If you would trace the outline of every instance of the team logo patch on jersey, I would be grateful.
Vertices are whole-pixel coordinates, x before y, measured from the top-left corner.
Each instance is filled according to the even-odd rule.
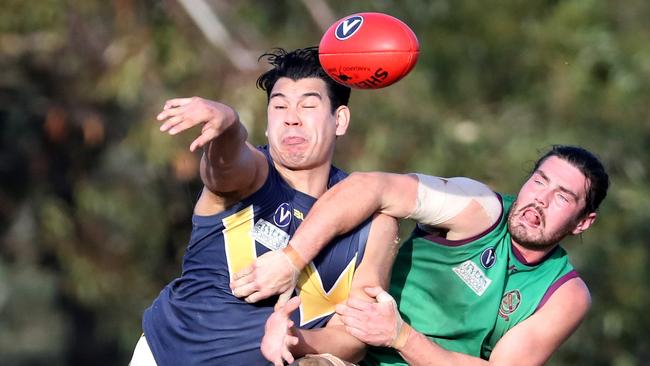
[[[478,265],[471,260],[467,260],[458,266],[452,268],[454,272],[458,275],[462,281],[469,286],[471,290],[475,292],[478,296],[482,295],[491,283],[491,280],[486,276]]]
[[[521,302],[521,293],[517,290],[512,290],[504,294],[502,298],[501,303],[499,309],[499,316],[500,316],[507,321],[509,321],[509,316],[516,311],[519,306]]]
[[[278,227],[285,227],[289,225],[291,221],[292,217],[292,212],[291,208],[289,204],[285,202],[280,205],[276,210],[274,214],[273,219],[275,223]]]
[[[486,269],[488,269],[492,267],[496,262],[496,258],[495,251],[493,247],[491,247],[484,250],[481,255],[480,258],[481,265]]]
[[[271,250],[278,250],[286,247],[289,240],[289,234],[271,223],[263,219],[259,219],[255,224],[251,233],[254,240]]]
[[[341,22],[337,27],[335,31],[335,36],[337,39],[342,41],[348,39],[358,31],[363,23],[363,16],[356,15],[348,18]]]

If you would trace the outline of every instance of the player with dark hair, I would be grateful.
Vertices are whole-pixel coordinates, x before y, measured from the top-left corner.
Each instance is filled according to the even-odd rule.
[[[486,365],[542,365],[579,325],[590,307],[590,291],[572,266],[566,253],[559,243],[566,235],[577,235],[588,229],[596,219],[596,211],[608,191],[609,179],[602,164],[593,154],[579,147],[557,145],[540,158],[516,197],[496,193],[482,183],[466,178],[441,178],[419,174],[355,173],[321,197],[289,244],[304,258],[309,258],[322,248],[330,237],[344,232],[373,213],[380,212],[398,218],[410,218],[418,222],[413,234],[400,248],[393,267],[389,293],[377,286],[364,289],[376,302],[351,299],[336,308],[348,332],[368,344],[381,347],[370,349],[363,363],[374,365]],[[272,262],[265,262],[239,281],[263,292],[267,281],[279,282],[273,288],[281,288],[291,282],[277,272]],[[268,333],[262,345],[286,342],[281,335]],[[269,322],[280,323],[289,313],[283,308],[271,316]]]
[[[350,112],[347,106],[351,90],[332,81],[319,65],[317,48],[307,48],[289,52],[279,49],[265,55],[273,68],[260,76],[256,84],[267,93],[268,145],[256,148],[247,142],[247,132],[234,109],[223,104],[196,97],[168,100],[157,118],[163,122],[159,130],[174,135],[196,126],[201,126],[201,134],[190,144],[190,150],[204,149],[200,170],[204,187],[194,209],[192,234],[184,256],[181,276],[164,288],[144,314],[143,321],[144,334],[136,347],[131,365],[268,365],[259,349],[265,322],[274,309],[275,299],[252,303],[257,299],[240,300],[229,287],[234,274],[248,267],[261,254],[270,253],[292,271],[300,301],[292,300],[291,305],[301,309],[292,315],[289,326],[294,324],[299,341],[289,344],[296,355],[308,353],[331,353],[346,359],[357,360],[362,357],[365,345],[346,333],[334,312],[334,306],[354,294],[368,299],[361,288],[370,285],[386,286],[393,256],[386,254],[394,244],[397,228],[395,219],[382,215],[362,222],[348,233],[333,239],[328,248],[309,261],[304,261],[287,244],[289,239],[319,196],[347,175],[331,165],[337,136],[345,135],[350,119]],[[283,356],[291,362],[293,356],[289,353]]]

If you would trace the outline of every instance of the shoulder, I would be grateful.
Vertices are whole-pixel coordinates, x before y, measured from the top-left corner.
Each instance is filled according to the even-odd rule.
[[[585,282],[580,277],[575,276],[560,284],[558,288],[553,292],[544,306],[539,310],[543,310],[548,305],[561,307],[567,305],[579,312],[584,314],[589,308],[591,304],[591,294]]]

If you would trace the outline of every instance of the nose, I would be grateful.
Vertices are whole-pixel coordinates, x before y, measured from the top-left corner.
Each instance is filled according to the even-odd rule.
[[[299,126],[302,124],[297,112],[295,108],[289,108],[287,109],[287,113],[286,113],[284,122],[285,126]]]
[[[538,192],[537,193],[535,197],[535,202],[539,205],[543,207],[547,207],[550,200],[550,195],[552,194],[552,190],[545,189]]]

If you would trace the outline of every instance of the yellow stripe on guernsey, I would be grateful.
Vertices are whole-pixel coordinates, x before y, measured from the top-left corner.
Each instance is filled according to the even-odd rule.
[[[224,228],[223,233],[225,244],[225,250],[227,259],[230,278],[236,273],[243,269],[252,263],[256,257],[255,241],[251,234],[254,224],[254,213],[253,206],[249,206],[244,209],[234,214],[223,219]]]
[[[301,300],[300,311],[300,325],[302,326],[316,319],[334,313],[335,305],[347,299],[350,293],[356,260],[356,256],[353,257],[330,290],[325,292],[319,273],[312,262],[300,273],[297,287],[300,289],[299,296]]]

